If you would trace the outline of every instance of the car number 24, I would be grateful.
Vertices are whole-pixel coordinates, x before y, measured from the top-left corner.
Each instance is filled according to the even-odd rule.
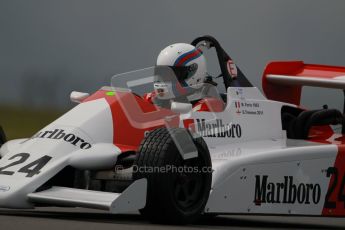
[[[26,174],[26,177],[32,177],[35,175],[39,174],[41,169],[53,158],[51,157],[46,155],[36,160],[29,163],[26,162],[30,160],[30,154],[28,153],[18,153],[9,158],[8,160],[12,162],[4,166],[0,166],[0,175],[8,175],[10,176],[15,174],[16,173],[22,173]],[[12,167],[17,165],[21,165],[22,163],[23,165],[19,170],[15,171],[11,170]]]

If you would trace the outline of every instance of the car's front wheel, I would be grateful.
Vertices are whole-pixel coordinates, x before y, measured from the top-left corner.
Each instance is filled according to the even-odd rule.
[[[5,133],[2,127],[0,125],[0,147],[7,141]]]
[[[189,131],[179,128],[170,129],[160,128],[149,133],[140,146],[134,165],[133,179],[147,178],[148,182],[148,189],[147,200],[145,208],[139,211],[152,222],[181,224],[190,223],[196,221],[202,214],[209,196],[212,178],[212,169],[210,155],[205,141],[200,137],[196,138],[192,138],[194,144],[198,152],[198,157],[187,160],[184,160],[178,150],[172,136],[180,136],[177,134]]]

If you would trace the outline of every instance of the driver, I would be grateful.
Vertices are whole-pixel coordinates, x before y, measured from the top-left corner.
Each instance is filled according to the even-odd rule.
[[[216,83],[212,81],[212,77],[208,75],[206,68],[206,61],[202,51],[192,45],[184,43],[176,43],[168,46],[161,51],[157,59],[156,68],[155,66],[154,92],[146,96],[146,99],[161,107],[170,108],[172,102],[192,103],[194,111],[202,110],[203,111],[215,110],[209,107],[214,103],[216,108],[220,107],[223,108],[224,104],[219,95],[216,87]]]

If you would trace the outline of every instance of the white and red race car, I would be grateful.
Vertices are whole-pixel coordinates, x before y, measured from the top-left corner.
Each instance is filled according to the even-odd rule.
[[[334,216],[345,216],[345,133],[343,113],[335,109],[308,110],[300,107],[301,90],[304,85],[330,88],[345,89],[345,67],[339,67],[305,64],[299,61],[289,62],[272,62],[267,66],[263,75],[263,95],[257,88],[252,86],[215,39],[207,35],[196,39],[191,43],[201,49],[215,47],[226,91],[217,98],[205,98],[195,104],[173,102],[170,109],[154,105],[146,93],[151,91],[156,74],[174,74],[169,69],[158,70],[154,67],[113,76],[111,86],[104,87],[92,95],[79,92],[71,92],[71,100],[80,103],[61,117],[39,131],[31,138],[5,142],[5,135],[1,133],[0,166],[0,208],[29,209],[39,206],[64,206],[93,208],[107,210],[112,213],[139,211],[154,222],[177,223],[187,223],[195,221],[204,214],[260,214]]]

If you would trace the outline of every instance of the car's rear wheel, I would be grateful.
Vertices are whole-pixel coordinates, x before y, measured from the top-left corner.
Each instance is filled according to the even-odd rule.
[[[173,139],[172,135],[176,136],[180,133],[189,131],[179,128],[170,129],[160,128],[149,133],[140,146],[134,165],[133,179],[147,178],[148,182],[148,189],[147,200],[145,208],[139,211],[152,222],[182,224],[194,222],[200,217],[203,212],[208,199],[211,186],[212,175],[211,158],[206,143],[201,137],[197,138],[192,138],[194,144],[198,152],[198,157],[187,160],[184,160],[179,152]]]

